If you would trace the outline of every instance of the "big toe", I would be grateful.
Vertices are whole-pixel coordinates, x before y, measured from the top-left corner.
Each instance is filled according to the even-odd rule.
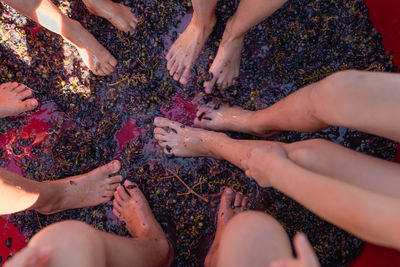
[[[224,189],[221,199],[220,206],[220,216],[228,215],[226,213],[232,210],[232,206],[231,208],[233,198],[234,196],[232,188],[231,188],[227,187],[229,188]]]
[[[36,99],[32,98],[33,99],[28,99],[22,102],[21,101],[20,109],[20,113],[33,110],[34,109],[38,106],[38,101]]]
[[[109,163],[103,166],[98,168],[96,171],[97,171],[102,175],[108,176],[109,175],[117,173],[120,169],[120,163],[118,160],[114,160]]]

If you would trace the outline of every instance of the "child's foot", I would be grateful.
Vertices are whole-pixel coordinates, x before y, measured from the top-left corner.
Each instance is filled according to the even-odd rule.
[[[19,115],[21,113],[35,109],[38,105],[38,101],[32,98],[26,99],[32,95],[32,91],[24,85],[16,82],[8,82],[0,85],[0,118],[11,116]]]
[[[90,12],[96,15],[104,18],[111,22],[116,28],[122,31],[129,33],[134,33],[138,22],[138,20],[135,15],[131,12],[130,8],[120,3],[116,3],[109,0],[84,0],[84,2]]]
[[[40,208],[35,209],[40,213],[47,214],[55,213],[63,210],[95,206],[110,201],[116,190],[122,180],[122,176],[118,175],[112,176],[110,175],[117,173],[120,169],[120,162],[115,160],[101,167],[95,169],[85,174],[80,175],[55,181],[43,182],[48,184],[50,186],[57,186],[58,190],[58,195],[53,196],[53,203],[46,203]]]
[[[194,121],[194,125],[200,127],[209,129],[217,131],[231,131],[250,134],[256,136],[265,138],[270,137],[279,133],[275,131],[267,131],[261,127],[259,127],[258,123],[251,119],[251,115],[255,112],[245,110],[237,106],[233,107],[226,105],[216,107],[214,104],[209,104],[200,107],[197,113],[196,117]]]
[[[239,76],[239,71],[241,59],[241,52],[243,45],[243,37],[239,38],[231,38],[229,28],[230,22],[228,21],[223,37],[216,56],[210,68],[209,73],[211,73],[211,80],[204,82],[204,86],[206,93],[211,93],[215,84],[217,84],[218,89],[225,89],[234,84],[234,79]]]
[[[230,219],[234,216],[242,212],[247,210],[249,207],[248,198],[243,196],[243,194],[239,192],[235,193],[233,192],[232,188],[226,188],[223,193],[221,199],[218,214],[217,224],[217,228],[215,236],[214,241],[205,260],[204,266],[211,266],[215,260],[216,253],[218,249],[220,242],[221,235],[227,224]]]
[[[168,155],[173,155],[183,157],[206,157],[210,156],[215,157],[217,156],[212,154],[210,147],[217,142],[220,138],[224,138],[224,134],[196,128],[188,127],[177,122],[171,121],[165,118],[158,117],[153,121],[156,127],[154,130],[154,137],[164,149],[164,153]]]
[[[69,42],[76,47],[82,59],[85,64],[95,75],[99,75],[103,76],[111,74],[114,70],[114,68],[117,64],[117,60],[95,39],[93,35],[83,28],[79,22],[70,19],[65,27],[65,33],[63,33],[63,37]]]
[[[160,241],[160,251],[157,252],[160,259],[160,255],[166,255],[162,265],[169,266],[172,262],[174,253],[172,247],[167,240],[165,235],[160,225],[155,218],[145,197],[136,184],[126,180],[124,184],[125,188],[120,185],[117,189],[114,195],[115,198],[113,204],[113,214],[120,220],[126,222],[126,228],[133,237],[143,239],[148,239]],[[164,264],[168,262],[170,264]]]
[[[170,49],[166,57],[167,61],[167,68],[170,74],[174,80],[178,81],[182,84],[186,84],[190,78],[190,73],[195,61],[200,54],[201,50],[208,38],[211,33],[216,21],[215,17],[206,25],[199,25],[193,18],[187,27],[184,31],[174,43]]]

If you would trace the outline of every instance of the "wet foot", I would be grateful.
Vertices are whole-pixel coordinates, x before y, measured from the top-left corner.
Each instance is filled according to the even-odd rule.
[[[79,22],[73,20],[69,20],[67,26],[65,26],[65,32],[63,36],[66,40],[76,47],[83,61],[88,68],[96,75],[104,76],[112,73],[118,61],[96,40],[94,36],[81,26]]]
[[[258,122],[254,122],[251,117],[254,112],[246,110],[236,106],[232,107],[228,105],[221,105],[209,104],[200,107],[197,113],[196,118],[194,121],[194,125],[200,127],[209,129],[217,131],[232,131],[237,132],[244,133],[265,138],[270,137],[279,133],[280,132],[274,131],[265,130],[265,127],[259,126]]]
[[[178,81],[182,84],[186,84],[190,78],[190,73],[195,61],[198,57],[201,51],[201,50],[208,38],[211,33],[216,21],[215,16],[208,25],[201,25],[197,23],[195,19],[192,19],[188,26],[175,42],[170,49],[166,57],[167,61],[167,68],[170,74],[174,80]]]
[[[38,105],[38,101],[32,98],[28,99],[27,98],[32,96],[32,91],[24,85],[16,82],[8,82],[0,85],[0,118],[11,116],[19,115],[21,113],[35,109]]]
[[[145,197],[136,184],[126,180],[124,184],[124,187],[120,185],[114,194],[113,213],[119,220],[126,223],[126,227],[132,237],[146,239],[157,240],[161,242],[161,255],[166,255],[166,259],[162,265],[168,266],[172,263],[174,251],[172,247],[168,241],[160,225],[155,218],[149,205]],[[165,261],[169,262],[169,264],[165,265]],[[159,258],[160,254],[157,253]]]
[[[115,160],[103,166],[93,170],[85,174],[80,175],[55,181],[43,182],[49,186],[53,186],[54,191],[49,191],[54,193],[54,195],[50,196],[52,201],[46,201],[41,208],[40,205],[36,210],[41,213],[46,214],[50,214],[69,209],[97,206],[98,205],[110,201],[113,196],[115,191],[122,180],[122,176],[118,175],[111,176],[120,170],[120,162]]]
[[[134,14],[132,13],[130,8],[126,6],[121,3],[116,3],[109,0],[99,0],[101,1],[93,0],[84,0],[84,2],[90,12],[96,15],[104,18],[111,22],[116,28],[122,31],[129,33],[134,33],[138,22],[138,20]]]
[[[244,37],[236,38],[230,37],[230,22],[228,21],[223,37],[216,56],[209,70],[210,76],[209,80],[204,82],[205,93],[211,93],[215,85],[219,89],[225,89],[229,87],[234,84],[234,80],[239,76],[239,71],[241,59],[241,52],[243,45],[243,41]]]
[[[194,128],[183,125],[177,122],[171,121],[165,118],[156,117],[154,121],[156,127],[154,130],[154,137],[164,149],[164,153],[168,155],[173,155],[183,157],[213,157],[217,158],[217,156],[213,155],[210,148],[216,144],[222,139],[226,137],[225,134],[209,131],[202,129]]]
[[[250,205],[248,201],[248,198],[243,196],[243,194],[239,192],[235,193],[233,192],[232,188],[226,188],[223,193],[221,199],[218,215],[217,224],[217,228],[215,236],[214,241],[205,260],[204,264],[206,267],[210,266],[214,266],[214,263],[216,263],[216,257],[218,249],[220,243],[221,235],[227,224],[229,220],[238,214],[248,209]]]

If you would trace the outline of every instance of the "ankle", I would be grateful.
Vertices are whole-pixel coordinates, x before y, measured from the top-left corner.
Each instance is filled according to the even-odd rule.
[[[228,21],[225,28],[222,39],[221,44],[222,45],[234,42],[238,42],[238,43],[242,44],[246,33],[237,29],[237,27],[235,27],[235,23],[234,18],[232,18],[228,20]]]
[[[226,144],[230,142],[231,138],[226,135],[225,133],[217,132],[212,132],[212,136],[208,135],[203,139],[208,141],[203,143],[209,153],[209,157],[210,156],[216,159],[223,159],[223,155],[222,157],[219,152],[221,145],[222,144]]]
[[[56,182],[49,182],[45,181],[40,183],[41,189],[42,189],[37,202],[36,202],[32,208],[33,209],[42,214],[49,215],[57,212],[61,209],[60,208],[62,201],[62,191],[59,186]]]
[[[216,18],[215,14],[213,14],[208,18],[207,19],[201,18],[194,13],[193,15],[190,23],[197,27],[206,31],[212,31],[216,23]]]

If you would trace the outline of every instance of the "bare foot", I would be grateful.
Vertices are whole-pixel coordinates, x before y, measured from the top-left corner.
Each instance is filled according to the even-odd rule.
[[[116,28],[122,31],[129,33],[134,33],[138,22],[138,20],[135,15],[131,12],[130,8],[126,6],[121,3],[116,3],[109,0],[85,0],[83,1],[90,12],[96,15],[104,18],[111,22]]]
[[[122,180],[122,176],[118,175],[112,176],[110,175],[117,173],[120,169],[120,161],[115,160],[101,167],[95,169],[85,174],[80,175],[55,181],[49,181],[43,182],[50,186],[57,187],[58,191],[52,191],[58,193],[53,196],[50,196],[53,203],[44,203],[42,208],[38,207],[36,210],[41,213],[46,214],[50,214],[69,209],[97,206],[98,205],[110,201],[113,196],[115,191]]]
[[[24,85],[16,82],[8,82],[0,85],[0,118],[17,115],[21,113],[35,109],[38,105],[38,101],[32,98],[26,99],[32,95],[32,91]]]
[[[232,188],[226,188],[223,193],[221,199],[218,215],[217,224],[217,228],[215,236],[214,241],[205,260],[204,265],[208,267],[213,265],[216,261],[215,256],[216,258],[216,253],[218,249],[220,242],[221,235],[227,224],[230,219],[234,216],[248,209],[250,205],[249,206],[248,198],[243,196],[243,194],[239,192],[235,193],[233,192]]]
[[[114,70],[117,63],[117,61],[95,38],[95,37],[82,27],[80,23],[76,21],[70,19],[66,24],[65,29],[62,35],[66,40],[76,47],[82,59],[85,64],[95,75],[99,75],[103,76],[111,74]]]
[[[124,184],[124,187],[120,185],[114,194],[113,213],[118,219],[126,223],[126,227],[132,237],[146,239],[157,240],[161,241],[162,250],[162,255],[166,255],[162,265],[168,266],[172,263],[174,254],[172,245],[168,242],[164,233],[160,225],[155,218],[145,197],[136,184],[126,180]],[[165,265],[165,262],[169,262],[169,264]],[[160,255],[156,256],[160,259]]]
[[[165,118],[158,117],[153,121],[156,127],[154,130],[154,137],[164,149],[164,153],[168,155],[173,155],[183,157],[209,157],[207,156],[217,157],[213,155],[209,147],[216,143],[220,138],[224,138],[224,134],[196,128],[188,127],[177,122],[171,121]]]
[[[215,24],[216,19],[215,18],[207,25],[199,25],[193,17],[187,28],[184,31],[174,43],[170,49],[166,57],[167,61],[167,69],[169,70],[169,74],[173,77],[174,80],[178,81],[182,84],[186,84],[190,78],[190,73],[195,61],[200,54],[201,50],[208,38]]]
[[[194,121],[194,125],[200,127],[209,129],[217,131],[232,131],[249,134],[265,138],[270,137],[279,133],[280,132],[274,131],[265,130],[265,127],[260,127],[257,121],[254,121],[251,116],[254,112],[247,110],[245,110],[237,106],[231,107],[229,105],[225,105],[221,106],[212,104],[208,104],[200,107],[197,113],[196,117]]]
[[[228,21],[223,37],[216,56],[210,68],[209,73],[212,74],[209,80],[204,82],[204,86],[206,93],[211,93],[215,84],[218,86],[218,89],[225,89],[232,85],[233,85],[235,78],[238,78],[241,59],[241,50],[243,46],[243,41],[244,37],[236,38],[231,38],[229,28],[230,22]]]

